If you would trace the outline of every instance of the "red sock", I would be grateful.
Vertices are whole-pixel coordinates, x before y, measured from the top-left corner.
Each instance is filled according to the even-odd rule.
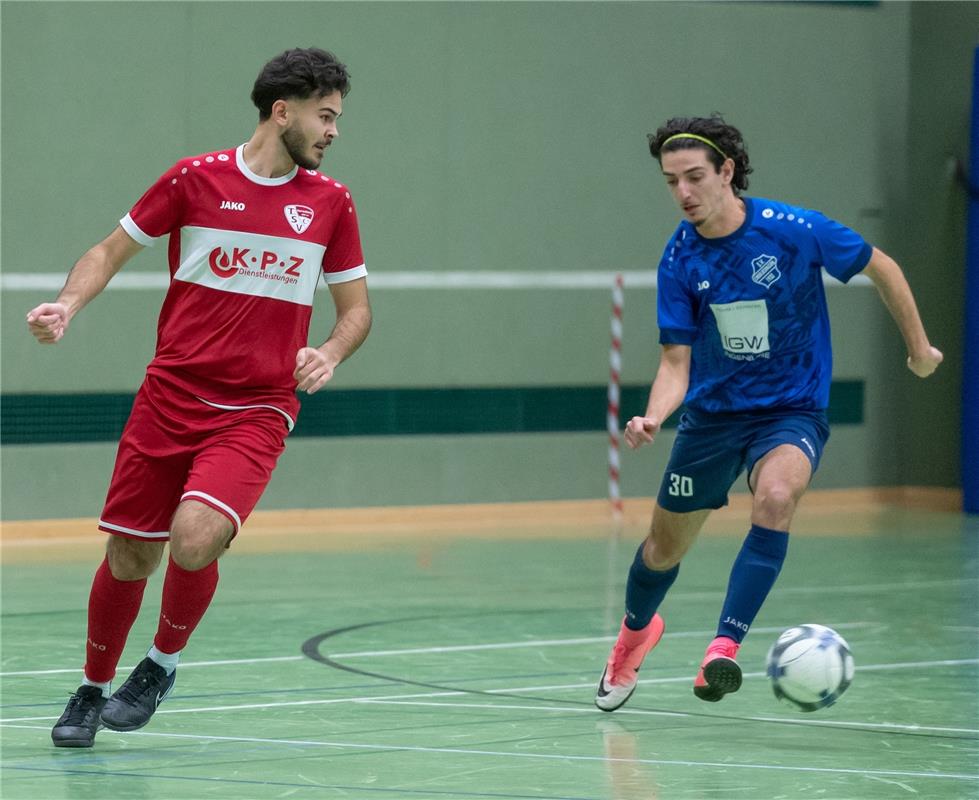
[[[172,654],[182,650],[205,613],[215,592],[218,581],[217,559],[198,571],[187,571],[177,564],[170,557],[163,588],[160,622],[153,644],[164,653]]]
[[[147,580],[121,581],[112,576],[106,557],[96,572],[90,595],[88,609],[88,636],[86,652],[85,677],[96,683],[109,683],[113,678],[130,630],[138,614]]]

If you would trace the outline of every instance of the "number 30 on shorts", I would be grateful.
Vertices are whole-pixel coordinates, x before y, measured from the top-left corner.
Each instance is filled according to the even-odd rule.
[[[670,473],[669,477],[670,483],[668,491],[670,496],[689,497],[693,496],[693,483],[692,478],[674,473]]]

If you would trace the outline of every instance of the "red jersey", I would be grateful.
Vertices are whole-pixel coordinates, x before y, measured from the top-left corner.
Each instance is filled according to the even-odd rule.
[[[233,149],[180,160],[145,193],[120,223],[133,240],[147,247],[169,234],[168,256],[171,281],[159,318],[156,354],[146,370],[216,407],[272,406],[288,417],[290,429],[298,411],[294,373],[296,352],[307,345],[314,293],[321,273],[328,284],[363,278],[366,274],[354,205],[347,187],[317,171],[298,168],[279,178],[264,178],[253,173],[243,161],[243,145]]]

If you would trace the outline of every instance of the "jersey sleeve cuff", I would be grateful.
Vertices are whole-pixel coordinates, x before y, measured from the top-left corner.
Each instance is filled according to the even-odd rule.
[[[120,220],[120,226],[125,230],[127,234],[139,244],[148,247],[154,246],[159,237],[153,237],[146,234],[135,222],[129,213]]]
[[[324,279],[327,284],[333,284],[347,282],[361,278],[366,277],[368,273],[365,264],[359,266],[336,272],[323,272]]]
[[[865,242],[863,247],[851,266],[841,274],[836,277],[844,284],[864,269],[869,263],[873,249],[871,245]]]
[[[681,329],[660,329],[659,342],[664,345],[670,344],[689,345],[693,344],[695,337],[695,332]]]

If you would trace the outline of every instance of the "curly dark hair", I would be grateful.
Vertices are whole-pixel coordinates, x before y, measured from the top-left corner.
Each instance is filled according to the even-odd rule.
[[[652,156],[661,162],[662,153],[699,147],[705,151],[718,173],[726,158],[730,158],[734,163],[735,169],[732,181],[732,187],[736,195],[747,189],[749,182],[747,176],[754,170],[750,167],[748,155],[741,132],[733,126],[725,122],[721,115],[715,112],[709,117],[684,118],[680,117],[670,119],[653,134],[648,135],[649,148]],[[683,138],[675,139],[664,146],[665,142],[671,137],[682,133],[694,134],[711,141],[717,149],[695,138]]]
[[[306,99],[314,95],[321,98],[338,90],[343,97],[350,91],[350,78],[347,68],[333,53],[316,48],[297,49],[284,51],[264,65],[253,87],[251,94],[252,101],[259,111],[260,120],[267,120],[271,115],[271,107],[277,99]]]

